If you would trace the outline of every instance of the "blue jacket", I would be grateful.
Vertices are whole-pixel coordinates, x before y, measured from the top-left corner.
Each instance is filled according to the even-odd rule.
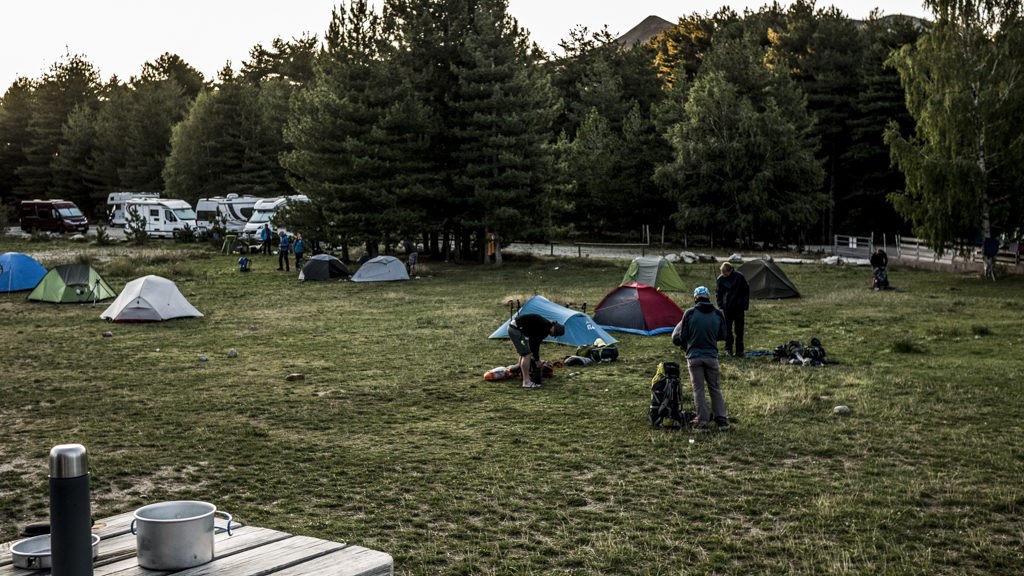
[[[685,311],[683,317],[673,330],[672,337],[672,343],[677,346],[683,347],[687,358],[709,357],[718,358],[717,341],[726,340],[726,323],[723,313],[717,309],[709,302],[700,302],[696,305]]]
[[[302,254],[304,251],[304,239],[296,239],[292,245],[292,249],[293,253],[298,254]]]
[[[280,238],[280,253],[288,253],[290,244],[290,238],[286,235],[282,235]]]

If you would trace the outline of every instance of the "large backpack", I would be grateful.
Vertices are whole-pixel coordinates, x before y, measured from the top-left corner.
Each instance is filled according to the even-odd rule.
[[[616,344],[602,344],[598,345],[581,346],[577,348],[576,355],[588,358],[595,362],[607,362],[616,361],[620,355]]]
[[[688,414],[681,411],[680,407],[681,385],[679,364],[674,362],[663,362],[658,365],[657,371],[651,381],[651,396],[649,420],[653,426],[660,428],[681,428],[686,422]]]

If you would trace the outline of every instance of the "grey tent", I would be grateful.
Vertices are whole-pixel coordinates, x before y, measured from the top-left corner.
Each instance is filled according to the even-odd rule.
[[[749,285],[751,298],[764,299],[775,299],[799,297],[799,293],[796,287],[774,262],[762,259],[749,261],[738,269],[746,278]]]
[[[299,274],[299,280],[322,280],[347,278],[350,276],[350,272],[344,263],[336,257],[328,254],[317,254],[312,257],[304,264],[302,269]]]
[[[375,257],[363,263],[357,271],[352,275],[351,280],[355,282],[369,282],[410,280],[404,263],[393,256],[388,256],[384,255]]]

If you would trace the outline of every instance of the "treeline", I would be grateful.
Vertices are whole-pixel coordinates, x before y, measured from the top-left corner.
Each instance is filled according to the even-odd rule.
[[[322,38],[305,37],[254,47],[237,73],[227,66],[211,81],[172,53],[145,64],[138,78],[103,82],[85,56],[68,56],[39,79],[21,79],[7,89],[0,104],[0,191],[10,203],[31,197],[67,198],[96,215],[110,190],[153,190],[188,200],[231,193],[264,195],[305,194],[313,201],[297,218],[323,238],[345,245],[391,243],[403,234],[422,237],[432,253],[454,248],[462,258],[482,256],[487,233],[501,239],[636,239],[643,225],[670,235],[725,244],[826,243],[833,233],[903,232],[909,228],[887,197],[904,190],[904,177],[894,166],[883,136],[915,138],[898,68],[885,65],[894,53],[928,35],[927,23],[904,17],[872,17],[862,23],[805,1],[738,14],[728,9],[687,17],[646,44],[624,47],[605,31],[572,30],[556,59],[541,52],[508,14],[505,0],[386,0],[377,12],[363,0],[352,0],[336,8]]]

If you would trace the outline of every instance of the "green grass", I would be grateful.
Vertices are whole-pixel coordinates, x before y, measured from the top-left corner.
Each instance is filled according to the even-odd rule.
[[[724,361],[723,384],[730,411],[738,422],[728,434],[652,431],[646,420],[650,378],[658,361],[680,359],[667,337],[620,336],[620,362],[557,372],[540,391],[521,390],[515,382],[485,383],[483,372],[515,359],[509,343],[486,338],[508,315],[507,301],[538,294],[591,309],[621,278],[627,262],[515,258],[500,269],[424,261],[419,280],[390,284],[302,283],[276,270],[276,259],[256,257],[254,272],[240,275],[233,258],[159,242],[160,253],[75,247],[70,259],[91,261],[117,291],[136,276],[152,273],[171,278],[205,317],[157,324],[108,324],[97,318],[105,306],[30,304],[23,295],[0,295],[3,372],[0,395],[0,541],[15,539],[20,526],[48,515],[47,454],[56,443],[80,442],[89,449],[94,516],[107,516],[165,499],[206,499],[247,523],[365,546],[393,554],[396,574],[985,574],[1020,574],[1024,569],[1024,470],[1022,382],[1024,378],[1024,278],[1006,278],[994,283],[967,276],[892,268],[890,293],[867,290],[869,271],[813,265],[781,265],[803,294],[801,299],[754,302],[748,317],[748,349],[769,349],[793,339],[819,338],[836,364],[820,368],[774,365],[764,358]],[[686,284],[713,284],[713,265],[678,266]],[[49,251],[51,244],[5,242],[0,251]],[[570,347],[544,345],[548,359],[571,353]],[[834,405],[850,406],[848,416],[832,416]]]

